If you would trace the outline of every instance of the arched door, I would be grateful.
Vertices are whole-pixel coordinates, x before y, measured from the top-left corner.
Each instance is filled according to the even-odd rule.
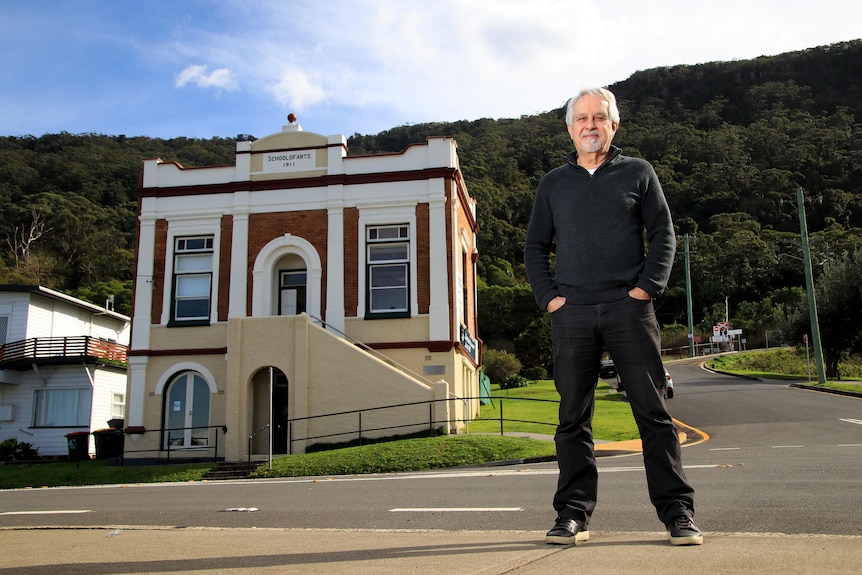
[[[278,315],[298,315],[306,311],[307,270],[282,270],[279,274],[279,306]]]
[[[209,442],[210,406],[210,389],[203,377],[195,372],[189,371],[178,374],[170,383],[165,397],[165,414],[164,421],[165,433],[164,446],[169,448],[207,446]]]
[[[257,455],[267,454],[269,450],[270,427],[272,440],[272,454],[289,454],[289,429],[288,425],[289,411],[289,389],[287,376],[280,370],[275,367],[261,370],[254,376],[252,387],[253,392],[252,441],[252,454]]]

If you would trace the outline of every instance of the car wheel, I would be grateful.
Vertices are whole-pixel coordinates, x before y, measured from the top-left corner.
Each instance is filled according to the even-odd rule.
[[[666,392],[666,398],[673,398],[674,394],[673,388],[668,388]]]

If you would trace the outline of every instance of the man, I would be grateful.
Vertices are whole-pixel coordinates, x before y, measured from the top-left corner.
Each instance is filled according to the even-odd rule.
[[[624,156],[611,142],[620,122],[615,96],[605,88],[586,89],[567,103],[566,124],[576,150],[567,155],[565,164],[547,173],[539,184],[528,228],[524,250],[527,274],[537,304],[551,315],[554,356],[554,379],[561,401],[555,442],[560,473],[553,503],[558,518],[546,537],[547,543],[568,545],[589,539],[588,525],[596,504],[598,478],[592,433],[594,397],[603,349],[607,348],[625,385],[632,411],[640,432],[650,498],[674,545],[702,544],[702,534],[694,522],[693,490],[684,475],[677,432],[663,399],[664,371],[660,353],[660,331],[651,300],[663,291],[670,275],[676,244],[670,213],[655,171],[647,161]],[[645,254],[644,237],[649,245]]]

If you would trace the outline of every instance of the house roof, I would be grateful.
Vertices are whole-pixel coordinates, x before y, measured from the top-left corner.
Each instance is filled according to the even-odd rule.
[[[126,323],[130,322],[131,318],[108,309],[79,299],[45,287],[36,285],[8,284],[0,284],[0,292],[8,292],[35,293],[51,299],[66,302],[93,313],[102,314],[112,318]]]

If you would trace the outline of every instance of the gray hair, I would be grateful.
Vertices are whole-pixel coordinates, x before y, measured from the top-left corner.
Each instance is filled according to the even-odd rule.
[[[620,119],[619,111],[617,105],[616,98],[612,92],[605,88],[588,88],[580,91],[578,95],[569,99],[566,105],[566,125],[573,125],[574,106],[577,101],[581,98],[588,95],[596,96],[605,100],[608,104],[609,119],[614,123],[619,125]]]

